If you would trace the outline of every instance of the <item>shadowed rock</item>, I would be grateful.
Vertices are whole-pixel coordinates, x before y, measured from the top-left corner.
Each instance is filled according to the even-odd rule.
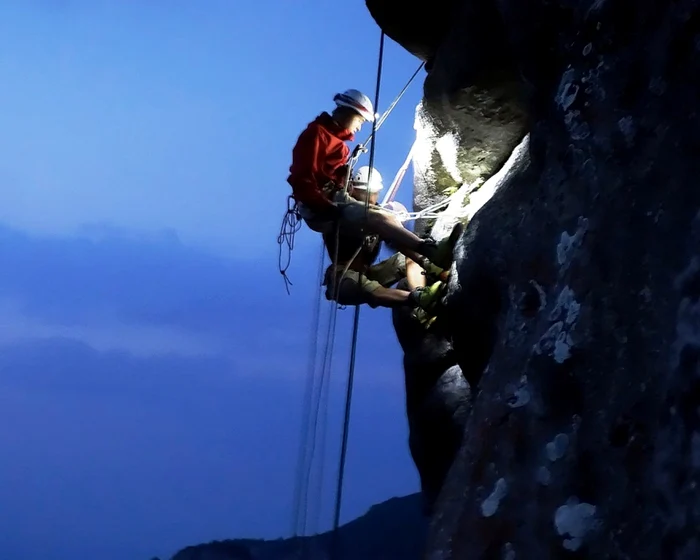
[[[499,169],[527,132],[526,89],[503,38],[505,32],[501,18],[491,2],[467,3],[457,1],[432,4],[417,2],[398,10],[395,2],[387,0],[367,0],[367,5],[380,26],[411,52],[416,51],[408,39],[424,41],[422,34],[415,31],[415,26],[422,30],[427,20],[429,29],[436,25],[441,32],[431,32],[431,36],[442,38],[439,46],[430,48],[431,63],[424,87],[424,98],[417,109],[414,127],[417,132],[417,144],[413,159],[415,183],[413,209],[421,210],[443,199],[464,184],[471,185],[474,191]],[[416,231],[422,234],[431,224],[418,221]]]
[[[409,448],[420,477],[422,494],[425,514],[430,514],[448,471],[460,446],[469,409],[470,389],[458,365],[451,345],[437,322],[427,333],[423,326],[410,316],[411,308],[394,308],[392,317],[399,342],[404,350],[404,364],[406,391],[406,407],[409,429]]]
[[[435,54],[450,26],[451,15],[455,12],[459,4],[459,0],[432,0],[431,9],[426,9],[426,2],[419,0],[367,0],[366,4],[372,16],[389,37],[401,45],[417,57],[425,61],[430,61]]]
[[[502,26],[482,25],[478,18],[456,18],[437,51],[425,92],[429,99],[442,92],[439,102],[424,103],[434,122],[464,110],[471,120],[477,108],[457,108],[448,92],[472,86],[489,92],[500,71],[484,71],[496,59],[488,48],[464,50],[469,37],[494,31],[492,39],[508,46],[501,73],[507,83],[515,74],[529,97],[530,164],[508,180],[473,218],[457,250],[457,274],[452,277],[447,324],[457,362],[470,383],[479,383],[461,447],[436,506],[428,552],[430,558],[495,558],[688,559],[700,557],[700,378],[698,362],[700,355],[700,191],[695,187],[700,171],[699,81],[700,7],[697,1],[668,2],[640,0],[633,5],[612,0],[581,3],[508,0],[500,2],[459,2],[465,12],[496,9]]]

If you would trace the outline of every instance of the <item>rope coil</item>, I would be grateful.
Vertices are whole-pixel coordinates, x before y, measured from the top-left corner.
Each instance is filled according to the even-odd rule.
[[[351,346],[351,352],[346,391],[346,398],[343,423],[343,429],[336,494],[336,498],[331,548],[331,558],[338,558],[338,530],[340,523],[340,515],[342,502],[343,488],[349,431],[352,396],[356,355],[357,340],[359,331],[360,304],[356,304],[355,308]],[[381,85],[385,37],[384,31],[381,30],[374,107],[378,108]],[[380,124],[373,120],[372,141],[369,158],[369,171],[368,182],[371,182],[374,161],[376,142],[376,132]],[[369,212],[369,196],[365,196],[365,224],[366,224]],[[400,94],[400,98],[408,86]]]
[[[294,246],[295,238],[295,234],[301,229],[302,225],[301,216],[296,206],[296,203],[291,195],[287,198],[287,209],[285,213],[277,240],[279,247],[278,260],[279,270],[285,283],[285,288],[289,296],[290,293],[289,286],[293,285],[287,274],[287,270],[291,264],[291,258]],[[286,263],[282,265],[283,259],[284,246],[287,246]]]

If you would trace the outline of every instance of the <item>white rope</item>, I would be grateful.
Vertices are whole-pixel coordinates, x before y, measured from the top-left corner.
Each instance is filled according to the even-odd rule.
[[[407,155],[404,162],[397,172],[390,187],[381,203],[382,207],[383,206],[394,199],[397,193],[406,171],[413,158],[413,155],[418,142],[417,137]]]
[[[437,218],[443,213],[438,211],[449,205],[456,193],[441,201],[431,205],[419,211],[411,212],[394,210],[390,208],[382,208],[386,211],[394,215],[402,222],[423,219],[430,219]]]
[[[456,222],[465,218],[471,219],[474,215],[493,195],[503,183],[510,170],[521,163],[523,157],[527,150],[530,135],[526,135],[514,150],[499,171],[487,179],[485,182],[479,179],[471,183],[463,183],[452,195],[419,211],[413,212],[395,210],[388,208],[382,208],[397,217],[401,223],[421,219],[437,219],[430,234],[436,239],[440,239],[449,233]],[[393,183],[382,204],[383,205],[395,196],[398,187]],[[402,168],[409,163],[416,144],[415,142]],[[402,170],[398,170],[397,177],[402,174]]]
[[[529,133],[519,143],[499,170],[484,182],[477,181],[471,184],[463,184],[450,198],[449,205],[439,216],[431,231],[431,236],[438,240],[447,236],[458,221],[464,219],[471,220],[476,213],[495,193],[505,182],[511,171],[522,164],[528,152],[529,138]]]
[[[527,149],[530,135],[526,135],[513,151],[508,159],[499,171],[484,181],[480,179],[470,183],[462,183],[455,192],[444,199],[419,211],[411,212],[384,207],[394,200],[406,171],[412,160],[418,144],[418,137],[413,143],[403,163],[397,172],[383,200],[379,205],[383,210],[392,214],[402,223],[422,219],[436,219],[431,232],[431,236],[436,239],[440,239],[448,235],[455,223],[465,218],[471,219],[476,212],[489,200],[502,184],[509,171],[520,162]]]

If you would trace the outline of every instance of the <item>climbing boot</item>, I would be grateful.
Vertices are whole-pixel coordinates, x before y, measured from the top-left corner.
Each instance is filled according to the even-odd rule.
[[[450,270],[443,269],[435,265],[427,259],[423,259],[425,260],[420,264],[424,271],[424,274],[426,277],[445,282],[449,279],[450,274]]]
[[[430,328],[437,318],[437,315],[429,313],[420,307],[416,307],[411,313],[411,317],[424,327],[426,330]]]
[[[429,286],[415,288],[410,294],[409,299],[414,305],[428,312],[432,311],[433,309],[439,301],[445,287],[445,283],[438,281]]]
[[[438,267],[444,269],[449,269],[452,263],[454,247],[457,241],[462,235],[464,228],[462,223],[458,222],[454,227],[449,237],[437,242],[431,239],[424,240],[421,252],[429,261]]]

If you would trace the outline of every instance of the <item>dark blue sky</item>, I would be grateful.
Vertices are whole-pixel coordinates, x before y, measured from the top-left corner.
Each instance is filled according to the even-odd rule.
[[[356,86],[373,96],[379,32],[363,4],[302,0],[159,2],[30,0],[0,5],[0,244],[0,449],[0,556],[3,560],[138,559],[169,555],[182,546],[212,539],[287,535],[316,270],[317,237],[305,230],[298,235],[292,268],[292,297],[287,296],[278,273],[276,238],[289,190],[285,181],[294,140],[306,123],[331,104],[335,91]],[[356,517],[377,501],[417,490],[417,478],[408,453],[401,358],[388,311],[365,309],[362,316],[344,518]],[[419,79],[380,132],[375,163],[389,183],[414,139],[413,116],[421,92]],[[352,313],[340,311],[328,443],[330,474],[335,470]],[[380,109],[390,103],[419,62],[388,40]],[[333,481],[327,480],[320,530],[330,524]],[[408,205],[411,193],[406,187],[398,198]]]

